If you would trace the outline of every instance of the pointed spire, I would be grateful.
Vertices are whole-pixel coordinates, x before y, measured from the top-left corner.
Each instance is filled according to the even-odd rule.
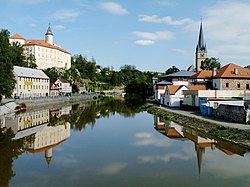
[[[51,27],[50,28],[50,24],[49,22],[49,26],[45,35],[53,35]]]
[[[197,52],[207,52],[206,45],[204,41],[203,31],[202,22],[202,17],[201,20],[200,29],[198,43],[196,49]]]

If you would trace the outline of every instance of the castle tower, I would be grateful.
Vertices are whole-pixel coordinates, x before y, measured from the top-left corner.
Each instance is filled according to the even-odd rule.
[[[49,26],[45,35],[45,42],[49,44],[53,45],[53,34],[49,23]]]
[[[196,51],[195,68],[196,72],[200,71],[201,69],[202,61],[204,61],[207,57],[207,52],[206,45],[204,41],[203,30],[202,26],[202,22],[201,20],[200,30],[199,34],[198,43],[196,47]]]
[[[49,167],[52,157],[52,148],[51,148],[45,151],[45,158],[48,165],[48,167]]]

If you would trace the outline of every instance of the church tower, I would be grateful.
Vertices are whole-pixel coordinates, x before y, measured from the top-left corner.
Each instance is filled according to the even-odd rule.
[[[45,35],[45,42],[49,44],[53,45],[53,34],[49,23],[49,26]]]
[[[201,71],[202,60],[203,62],[207,57],[207,52],[206,45],[204,41],[203,30],[202,26],[202,22],[201,20],[200,29],[198,41],[198,43],[196,47],[196,51],[195,68],[196,72]]]

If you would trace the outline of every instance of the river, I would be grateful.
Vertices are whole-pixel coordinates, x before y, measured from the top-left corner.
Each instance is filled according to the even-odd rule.
[[[239,186],[250,186],[250,157],[247,149],[219,139],[209,139],[205,135],[191,129],[172,122],[164,121],[121,100],[114,100],[110,99],[104,102],[94,103],[88,103],[50,108],[42,108],[38,110],[32,110],[17,114],[1,117],[0,148],[0,186],[23,187],[53,187],[57,186],[66,187],[78,186],[91,187],[101,186],[118,187],[151,187],[172,186],[176,187],[215,186]]]

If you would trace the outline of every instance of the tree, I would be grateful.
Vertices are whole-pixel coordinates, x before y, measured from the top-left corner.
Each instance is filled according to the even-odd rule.
[[[0,32],[0,95],[5,95],[3,96],[9,97],[12,95],[14,87],[15,87],[15,82],[13,71],[13,60],[12,56],[13,54],[11,46],[9,43],[9,31],[5,29],[2,29]]]
[[[203,61],[202,62],[201,69],[204,70],[213,70],[214,68],[219,69],[221,68],[221,63],[220,63],[218,58],[213,57],[209,58],[211,59],[207,58]]]
[[[169,68],[165,71],[165,73],[166,75],[170,74],[181,71],[177,68],[178,67],[173,66]]]

